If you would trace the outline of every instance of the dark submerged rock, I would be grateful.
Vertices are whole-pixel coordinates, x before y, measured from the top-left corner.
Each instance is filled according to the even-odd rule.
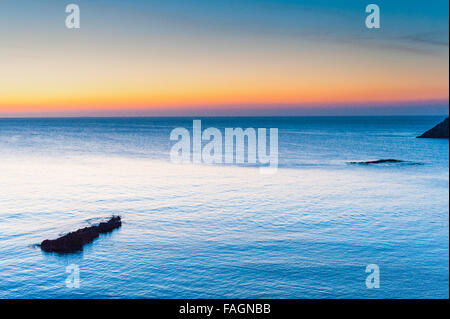
[[[110,232],[115,229],[121,226],[121,216],[114,216],[106,222],[102,222],[97,225],[83,228],[78,230],[74,232],[69,233],[57,239],[53,240],[45,240],[40,244],[41,249],[47,252],[67,253],[71,253],[82,250],[84,245],[91,242],[101,234]]]
[[[406,162],[402,160],[390,159],[381,159],[379,160],[369,161],[351,162],[349,163],[352,164],[356,164],[365,165],[374,164],[391,163],[401,163]]]
[[[449,119],[448,116],[445,120],[426,132],[416,138],[449,138]]]

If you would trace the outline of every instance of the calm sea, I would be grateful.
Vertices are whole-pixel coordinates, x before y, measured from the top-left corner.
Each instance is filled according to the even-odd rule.
[[[441,121],[444,117],[274,117],[270,118],[201,118],[203,127],[279,128],[279,169],[275,175],[261,175],[256,167],[224,165],[179,165],[170,163],[170,131],[176,127],[192,128],[192,118],[0,119],[0,298],[449,298],[449,140],[414,138]],[[44,254],[35,244],[97,221],[114,214],[123,216],[123,228],[101,237],[75,255]],[[380,268],[380,289],[366,288],[366,267],[374,263]],[[73,264],[79,267],[80,288],[66,287],[66,267]],[[372,165],[352,165],[347,162],[388,159],[408,161],[403,163]]]

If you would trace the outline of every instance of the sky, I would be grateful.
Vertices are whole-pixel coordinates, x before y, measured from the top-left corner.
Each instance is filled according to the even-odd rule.
[[[221,0],[127,0],[0,0],[0,117],[25,116],[244,115],[343,115],[448,114],[449,86],[449,1],[355,0],[330,1],[320,0]],[[65,8],[70,2],[79,5],[81,13],[81,29],[67,29]],[[366,5],[374,3],[380,7],[381,29],[369,29],[365,27]]]

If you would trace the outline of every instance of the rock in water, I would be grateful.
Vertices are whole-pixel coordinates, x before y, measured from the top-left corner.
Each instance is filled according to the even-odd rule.
[[[350,162],[350,164],[357,164],[364,165],[375,164],[392,163],[402,163],[406,162],[402,160],[390,159],[379,159],[381,160],[366,161],[354,162]]]
[[[86,227],[78,230],[74,232],[69,233],[57,239],[53,240],[45,240],[40,244],[41,249],[47,252],[67,253],[71,253],[82,250],[84,245],[91,242],[96,238],[102,233],[107,233],[121,226],[121,216],[114,216],[106,222],[102,222],[95,226]]]
[[[426,132],[420,136],[417,137],[419,138],[449,138],[449,120],[448,116],[445,120]]]

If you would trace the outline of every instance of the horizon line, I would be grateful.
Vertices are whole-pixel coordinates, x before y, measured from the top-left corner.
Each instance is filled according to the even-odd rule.
[[[101,109],[94,107],[90,109],[84,107],[71,109],[22,111],[0,111],[0,118],[82,118],[153,117],[263,117],[304,116],[440,116],[449,114],[449,99],[434,99],[432,100],[378,101],[325,103],[321,104],[311,103],[299,103],[287,104],[283,103],[251,104],[197,105],[193,105],[188,108],[155,106],[142,108],[143,107],[130,106],[122,108],[113,108]]]
[[[409,115],[405,114],[403,115],[399,114],[395,115],[348,115],[344,114],[340,115],[258,115],[191,115],[187,115],[183,116],[179,115],[136,115],[124,116],[120,115],[104,116],[55,116],[17,117],[4,117],[0,116],[0,120],[27,119],[110,119],[125,118],[134,119],[143,118],[141,119],[150,118],[189,118],[193,119],[198,118],[273,118],[320,117],[382,117],[448,117],[450,116],[447,112],[447,114],[419,114]]]

